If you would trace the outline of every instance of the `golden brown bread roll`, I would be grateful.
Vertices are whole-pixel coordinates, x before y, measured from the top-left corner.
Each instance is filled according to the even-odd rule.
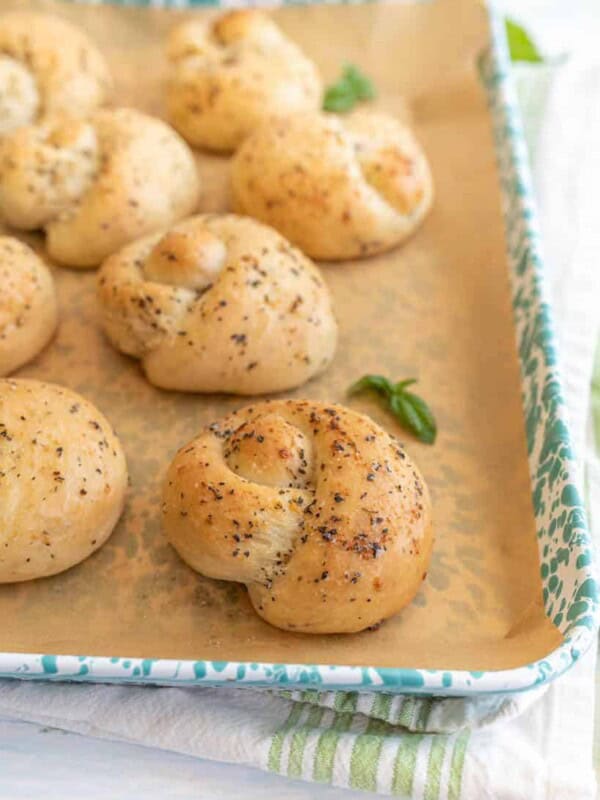
[[[0,376],[5,376],[34,358],[46,345],[54,333],[57,323],[57,304],[53,280],[49,269],[30,247],[9,236],[0,236]]]
[[[38,125],[24,126],[0,139],[0,216],[12,227],[27,230],[43,228],[47,235],[47,248],[51,257],[62,264],[75,267],[93,267],[118,248],[138,237],[162,228],[194,211],[197,205],[199,188],[195,162],[187,145],[171,128],[161,121],[131,109],[99,110],[86,121],[63,117]]]
[[[169,118],[174,127],[193,145],[218,151],[233,151],[251,131],[271,114],[285,114],[318,109],[321,101],[321,83],[315,66],[266,14],[256,8],[227,12],[209,24],[199,20],[190,20],[173,30],[168,43],[168,55],[172,66],[167,92],[167,102]]]
[[[119,441],[104,416],[87,400],[67,388],[32,380],[0,379],[0,583],[23,581],[56,574],[80,562],[101,546],[110,535],[122,511],[127,483],[126,463]]]
[[[163,493],[163,523],[166,536],[184,560],[196,570],[209,577],[246,583],[254,609],[268,622],[280,628],[308,633],[348,633],[363,630],[400,611],[414,597],[426,573],[433,541],[429,492],[417,468],[397,441],[368,418],[340,406],[330,406],[311,401],[283,400],[249,405],[210,426],[179,451],[168,470]]]
[[[121,351],[140,359],[149,381],[159,387],[184,391],[254,394],[279,391],[297,386],[323,370],[332,360],[336,342],[337,328],[327,288],[317,268],[273,230],[249,218],[225,215],[200,215],[177,224],[163,235],[157,234],[130,245],[107,260],[100,271],[98,285],[103,327],[112,343]]]
[[[66,114],[84,117],[105,103],[111,90],[111,81],[108,69],[103,57],[84,33],[60,18],[40,13],[15,11],[0,16],[0,136],[22,125],[32,123],[56,114]]]
[[[433,196],[432,180],[425,155],[410,130],[389,115],[363,110],[343,118],[319,113],[310,113],[272,119],[264,123],[247,138],[235,155],[232,164],[232,189],[234,210],[254,217],[274,227],[312,258],[338,260],[364,257],[390,249],[404,240],[419,226],[431,207]]]

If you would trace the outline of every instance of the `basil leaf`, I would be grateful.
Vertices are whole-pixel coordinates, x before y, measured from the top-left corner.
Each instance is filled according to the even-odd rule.
[[[339,80],[326,89],[323,101],[323,109],[326,111],[343,113],[351,110],[359,102],[375,98],[375,89],[370,79],[361,72],[355,65],[346,64]]]
[[[349,388],[348,393],[353,394],[367,390],[373,390],[387,401],[390,409],[400,424],[415,435],[421,441],[428,444],[434,444],[437,434],[437,426],[433,414],[428,406],[422,398],[412,392],[407,391],[406,387],[416,383],[416,379],[406,379],[392,384],[385,376],[368,374],[364,376]]]
[[[323,104],[323,109],[330,112],[336,112],[341,113],[349,111],[354,107],[356,100],[354,92],[345,84],[341,83],[328,88],[325,93]]]
[[[429,444],[434,444],[437,434],[437,426],[432,413],[428,406],[422,398],[411,392],[405,392],[401,395],[406,407],[410,406],[411,412],[411,418],[415,418],[419,420],[417,427],[419,429],[413,428],[413,431],[422,442]]]
[[[422,431],[422,426],[420,418],[413,408],[411,404],[403,394],[395,394],[390,399],[390,407],[393,413],[401,424],[406,428],[413,433],[420,439]]]
[[[516,62],[543,63],[544,59],[541,55],[537,47],[525,29],[513,20],[505,18],[505,26],[511,61]]]
[[[356,97],[360,100],[371,100],[375,98],[376,94],[372,81],[365,75],[354,65],[348,63],[345,67],[343,76],[354,92]]]
[[[367,390],[374,390],[379,394],[386,397],[391,397],[394,391],[394,388],[388,379],[380,375],[367,374],[351,386],[348,390],[348,394],[355,394]]]
[[[416,383],[416,379],[408,379],[398,382],[394,386],[394,392],[401,392],[408,386]]]

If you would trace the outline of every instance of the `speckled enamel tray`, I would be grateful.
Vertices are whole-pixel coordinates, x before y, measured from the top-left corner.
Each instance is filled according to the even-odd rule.
[[[503,27],[493,16],[484,25],[489,43],[476,68],[470,53],[468,69],[479,70],[480,86],[474,77],[466,90],[455,95],[441,73],[430,93],[415,99],[416,118],[423,109],[440,133],[453,109],[469,117],[471,98],[485,90],[491,116],[479,111],[484,127],[493,128],[499,177],[505,223],[507,260],[514,327],[496,345],[513,360],[516,392],[510,397],[510,368],[505,386],[501,381],[488,396],[490,417],[505,403],[515,403],[515,422],[505,430],[513,448],[522,449],[522,486],[510,484],[488,487],[486,497],[489,508],[508,513],[506,534],[516,552],[515,571],[507,568],[498,581],[508,584],[495,605],[489,599],[476,606],[481,584],[458,598],[469,605],[461,619],[490,619],[490,641],[474,638],[468,657],[459,655],[463,644],[452,612],[443,617],[443,609],[456,601],[452,563],[446,563],[443,524],[429,580],[433,587],[430,593],[420,594],[402,621],[383,626],[382,633],[332,638],[327,658],[315,658],[320,646],[314,639],[282,634],[270,651],[278,654],[270,659],[258,659],[241,644],[226,661],[213,653],[219,651],[219,631],[228,633],[231,641],[250,612],[236,586],[203,583],[182,566],[171,567],[173,555],[146,532],[148,513],[142,503],[153,502],[154,484],[130,500],[127,522],[136,534],[124,543],[106,546],[82,567],[51,579],[40,589],[0,587],[0,614],[5,622],[0,630],[0,650],[22,650],[0,653],[0,675],[11,678],[207,686],[233,683],[240,686],[291,687],[454,695],[527,690],[553,679],[572,665],[594,639],[598,614],[597,589],[590,541],[571,450],[569,431],[556,363],[553,334],[545,292],[526,153],[509,72],[509,63]],[[177,636],[169,643],[170,592],[174,597],[180,580],[189,588],[197,580],[199,593],[205,592],[193,613],[198,615],[186,625],[203,625],[202,607],[215,628],[209,639],[211,654]],[[456,487],[457,497],[451,502],[441,496],[452,492],[452,468],[445,464],[443,481],[435,476],[435,458],[445,459],[443,448],[452,444],[442,437],[436,451],[408,443],[437,494],[442,522],[453,517],[453,525],[472,523],[468,493]],[[119,587],[115,585],[116,602],[110,604],[111,585],[106,576],[113,573],[126,581],[127,572],[142,558],[139,549],[157,547],[149,571],[139,579],[135,597],[140,606],[119,639],[111,637],[111,619],[119,625]],[[111,419],[111,398],[119,403],[118,393],[129,387],[128,381],[141,381],[134,368],[114,353],[103,355],[114,372],[106,371],[104,386],[96,387],[91,396]],[[440,647],[433,649],[402,651],[402,631],[414,631],[426,623],[439,632]],[[59,338],[53,357],[25,370],[23,374],[56,380],[55,367],[61,357],[68,364],[73,357],[73,343]],[[464,37],[472,16],[483,13],[478,3],[467,0],[450,0],[445,4],[449,24],[460,24]],[[348,271],[343,279],[339,271],[329,273],[333,288],[359,295],[366,284],[364,271],[377,268],[367,265]],[[340,402],[349,376],[335,366],[329,383],[312,385],[308,395]],[[11,642],[40,642],[34,631],[53,626],[52,608],[61,609],[64,636],[53,635],[52,648],[7,646]],[[104,629],[94,641],[93,655],[72,654],[69,625],[83,633],[103,620]],[[353,346],[359,367],[372,364],[372,351],[366,352],[363,332],[343,340],[344,347]],[[514,593],[520,604],[502,632],[494,632],[492,623],[502,618],[504,602],[510,605],[512,576],[515,580]],[[135,641],[135,625],[153,627],[153,614],[157,614],[155,650]],[[452,232],[452,215],[461,212],[461,193],[438,211],[437,224],[442,226],[447,221]],[[451,413],[438,406],[442,431],[448,432],[454,424],[460,434],[464,427],[454,406]],[[96,570],[98,599],[91,590],[84,601],[73,602],[73,613],[69,617],[70,591],[74,600]],[[421,38],[412,43],[418,48],[433,47],[427,28],[415,16],[412,23]],[[456,550],[473,574],[480,571],[477,560],[467,563],[477,549],[464,546]],[[488,312],[489,295],[470,298],[482,320]],[[216,399],[206,401],[209,413],[230,409],[232,400]],[[373,41],[386,25],[384,12],[369,21]],[[438,592],[437,623],[423,615],[423,609]],[[512,502],[512,489],[523,494],[513,502],[528,511],[522,518],[505,510]],[[521,586],[516,576],[521,558],[530,562],[525,574],[531,585]],[[192,417],[196,412],[193,398],[178,399],[179,408]],[[64,286],[89,286],[89,278],[67,276]],[[384,413],[373,406],[364,406],[381,424],[390,424]],[[397,59],[397,70],[402,69],[401,47],[397,52],[378,53],[380,58]],[[510,320],[508,281],[502,274],[497,285],[507,296],[507,316]],[[134,484],[140,481],[140,471],[130,451],[129,460]],[[475,219],[470,236],[484,238],[493,233],[479,227]],[[491,453],[488,461],[480,464],[481,471],[494,471],[497,454]],[[68,382],[74,388],[86,394],[85,377]],[[462,188],[466,195],[474,189],[467,168]],[[313,24],[318,9],[307,9],[306,26]],[[410,251],[416,260],[420,257],[418,233]],[[146,459],[145,467],[160,471],[165,465]],[[478,161],[479,167],[494,171],[492,147],[489,165]],[[423,385],[433,387],[433,380],[424,368]],[[138,425],[148,440],[152,432],[141,420]],[[124,37],[113,24],[115,42],[123,44]],[[362,47],[363,30],[356,30],[356,48]],[[384,290],[377,295],[383,309],[388,301]],[[169,657],[180,648],[194,656]],[[441,346],[432,340],[426,345],[433,354]],[[68,325],[82,324],[75,310]],[[530,543],[521,552],[519,538],[521,524],[523,540]],[[87,22],[100,9],[85,9]],[[210,609],[215,603],[224,610],[221,617]],[[462,317],[458,308],[456,317],[457,337]],[[522,406],[518,398],[518,372],[521,380]],[[209,163],[206,174],[210,183],[214,163]],[[68,298],[76,303],[78,295],[74,288]],[[180,422],[165,411],[175,428]],[[413,369],[411,361],[401,363],[401,368]],[[366,45],[373,63],[377,53]],[[494,268],[482,259],[481,270]],[[500,423],[495,419],[489,419],[488,428]],[[135,40],[135,25],[130,24],[130,34]],[[155,402],[169,404],[168,395]],[[277,635],[267,630],[263,636],[273,638]],[[318,46],[319,29],[312,32]],[[327,54],[329,39],[320,49]],[[443,267],[445,253],[437,254]],[[431,274],[423,270],[422,283]],[[469,164],[468,147],[463,166]],[[52,1],[39,0],[42,8]],[[486,431],[484,407],[482,433]],[[108,607],[105,616],[98,604]],[[389,345],[389,337],[377,347]],[[500,210],[492,210],[500,220]],[[425,283],[419,291],[428,292]]]

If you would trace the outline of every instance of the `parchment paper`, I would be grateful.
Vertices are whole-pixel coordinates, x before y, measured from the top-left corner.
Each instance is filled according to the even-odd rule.
[[[410,452],[420,465],[432,491],[436,523],[436,545],[428,578],[411,607],[376,631],[350,636],[312,636],[280,632],[253,614],[242,586],[201,578],[181,562],[161,534],[159,524],[160,482],[173,453],[205,424],[246,401],[234,397],[173,394],[154,389],[144,379],[136,362],[113,351],[99,331],[94,296],[95,274],[54,268],[61,305],[61,327],[51,347],[18,374],[63,383],[91,398],[111,420],[125,445],[132,483],[125,515],[109,542],[86,562],[62,575],[25,584],[0,586],[0,651],[119,656],[352,664],[433,668],[489,669],[516,666],[543,656],[559,644],[560,634],[543,615],[539,570],[496,167],[485,97],[476,75],[475,58],[488,41],[484,11],[475,0],[452,0],[412,5],[289,7],[273,12],[279,23],[315,60],[329,83],[349,60],[370,74],[379,92],[378,107],[411,118],[431,160],[437,196],[434,212],[410,242],[388,255],[364,261],[322,266],[335,300],[341,335],[335,362],[324,376],[300,388],[294,395],[344,403],[368,413],[388,430],[401,434],[392,417],[367,398],[347,400],[344,390],[366,371],[420,379],[417,389],[434,408],[441,434],[433,448],[404,437]],[[117,80],[116,102],[163,115],[164,36],[182,12],[4,0],[1,9],[32,7],[54,11],[84,27],[108,56]],[[204,188],[201,210],[226,209],[228,159],[198,155]]]

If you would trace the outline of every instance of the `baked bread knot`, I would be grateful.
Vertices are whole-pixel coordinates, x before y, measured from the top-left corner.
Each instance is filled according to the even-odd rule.
[[[248,406],[207,427],[198,437],[179,451],[169,467],[163,490],[163,527],[170,542],[189,566],[209,577],[246,583],[254,610],[269,623],[283,629],[307,633],[349,633],[363,630],[397,613],[412,600],[426,574],[433,542],[429,493],[419,471],[398,442],[367,417],[339,406],[299,400],[281,400]]]
[[[53,280],[48,268],[32,249],[12,237],[0,236],[0,376],[5,376],[34,358],[46,345],[54,333],[57,323],[57,304]]]
[[[164,227],[194,211],[198,203],[199,185],[194,159],[185,142],[162,121],[129,109],[96,111],[87,121],[61,116],[38,125],[23,126],[0,139],[0,215],[9,225],[22,230],[45,229],[48,254],[57,261],[72,267],[93,267],[123,245],[141,236]]]
[[[318,113],[310,113],[278,118],[263,124],[248,137],[234,157],[232,165],[232,188],[234,209],[273,226],[312,258],[338,260],[364,257],[390,249],[409,237],[421,223],[431,207],[433,196],[432,179],[426,157],[411,131],[391,116],[362,109],[344,118]]]
[[[62,19],[46,14],[16,11],[0,16],[0,136],[22,125],[36,122],[56,114],[65,114],[84,117],[106,102],[111,90],[111,78],[104,58],[84,33]]]
[[[33,380],[0,379],[0,583],[10,583],[54,575],[80,562],[101,546],[110,535],[123,509],[127,483],[126,462],[120,443],[106,419],[91,403],[69,389]]]
[[[226,215],[201,215],[179,223],[165,233],[146,237],[120,251],[106,261],[99,272],[98,293],[104,330],[116,349],[140,359],[149,381],[160,388],[197,392],[224,392],[247,395],[279,391],[300,385],[326,368],[332,359],[336,344],[337,330],[329,292],[317,268],[275,231],[249,218]]]
[[[168,57],[172,65],[167,90],[167,103],[169,118],[174,127],[193,145],[211,150],[228,152],[234,150],[251,131],[272,114],[286,114],[319,109],[323,89],[316,67],[264,12],[255,9],[229,11],[210,23],[194,20],[182,24],[173,31],[168,42]]]

